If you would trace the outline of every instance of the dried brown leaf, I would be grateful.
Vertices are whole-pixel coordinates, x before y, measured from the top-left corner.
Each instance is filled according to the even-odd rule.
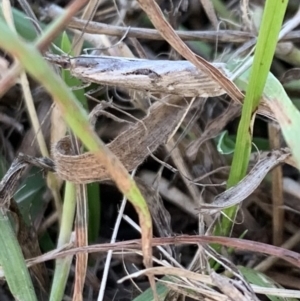
[[[224,192],[220,194],[214,199],[213,203],[209,204],[202,205],[199,209],[201,213],[213,214],[219,212],[224,209],[240,203],[248,197],[259,185],[263,180],[269,171],[276,166],[281,163],[285,161],[291,154],[289,150],[285,148],[286,149],[282,149],[269,152],[267,156],[259,161],[245,178],[244,178],[236,185],[230,188]]]
[[[152,238],[152,247],[162,245],[172,244],[179,245],[215,244],[219,244],[224,246],[241,250],[245,250],[275,256],[284,260],[300,268],[300,254],[298,253],[284,248],[266,244],[255,241],[251,241],[242,239],[225,237],[190,235],[181,235],[181,236],[157,238]],[[90,253],[97,252],[106,252],[109,250],[118,251],[122,251],[126,249],[141,249],[142,245],[142,240],[132,240],[130,241],[126,241],[114,243],[108,243],[88,246],[81,248],[58,250],[57,249],[41,256],[27,261],[29,266],[42,262],[76,254],[80,252],[86,252]]]
[[[142,123],[137,123],[132,127],[120,134],[117,138],[107,145],[110,150],[118,157],[128,171],[131,171],[140,165],[150,153],[154,152],[160,145],[166,143],[169,136],[177,125],[184,113],[185,103],[177,98],[175,100],[170,99],[170,103],[156,103],[151,107],[149,115],[144,118]],[[109,180],[109,174],[94,153],[88,152],[81,155],[76,155],[72,152],[69,137],[65,137],[56,144],[53,149],[53,156],[56,166],[56,172],[62,179],[77,183],[89,183],[97,181]]]

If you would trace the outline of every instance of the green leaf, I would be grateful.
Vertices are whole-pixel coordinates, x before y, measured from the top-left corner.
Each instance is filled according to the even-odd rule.
[[[217,148],[218,152],[224,155],[228,155],[233,153],[234,151],[235,145],[235,141],[228,136],[228,131],[224,131],[217,137],[216,138],[217,144]]]
[[[217,149],[221,154],[225,155],[229,155],[233,153],[236,145],[236,136],[230,135],[228,135],[228,131],[223,131],[220,135],[215,138],[215,140],[217,144]],[[256,152],[257,150],[266,151],[270,150],[269,144],[269,140],[264,138],[256,137],[254,137],[252,143],[253,144],[252,148],[252,152]]]
[[[20,188],[15,195],[15,199],[18,204],[20,211],[21,212],[25,222],[28,224],[32,224],[30,220],[34,220],[40,213],[44,206],[43,199],[43,195],[46,189],[46,184],[45,180],[42,175],[40,169],[33,167],[30,171],[28,175],[20,184]]]
[[[262,273],[257,271],[250,268],[239,266],[238,268],[245,278],[249,283],[254,284],[258,286],[270,288],[284,288],[278,284],[273,280]],[[297,301],[297,299],[291,298],[283,298],[271,295],[267,295],[268,298],[272,301]]]
[[[87,188],[88,192],[88,196],[89,216],[89,226],[88,231],[89,241],[91,242],[95,242],[99,235],[101,219],[101,208],[100,195],[100,191],[99,184],[97,183],[90,183],[92,184],[88,184]]]
[[[151,288],[149,288],[146,290],[133,300],[134,301],[155,301],[153,294],[153,292]],[[164,300],[170,290],[169,288],[168,288],[163,284],[159,282],[155,284],[157,285],[156,286],[157,294],[159,298],[159,300]],[[161,278],[164,280],[169,280],[170,282],[170,279],[166,277]]]

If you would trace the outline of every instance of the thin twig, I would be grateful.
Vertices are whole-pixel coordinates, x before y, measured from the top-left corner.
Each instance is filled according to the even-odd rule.
[[[282,244],[283,238],[284,226],[284,209],[281,207],[284,205],[283,192],[283,184],[282,179],[283,175],[281,166],[277,166],[271,173],[272,177],[272,194],[273,212],[272,216],[273,222],[273,244],[278,246],[278,245]],[[281,134],[280,127],[276,124],[269,122],[268,127],[270,146],[271,149],[278,149],[281,145]]]
[[[131,27],[129,28],[122,26],[117,26],[104,23],[90,21],[87,22],[73,17],[67,27],[73,29],[83,30],[87,33],[94,34],[102,34],[119,37],[123,36],[128,31],[127,38],[134,38],[156,40],[164,40],[164,39],[157,29]],[[253,33],[235,30],[200,31],[189,31],[177,30],[176,32],[181,39],[185,41],[199,41],[215,43],[216,41],[226,43],[244,43],[257,37]],[[62,9],[55,4],[51,4],[47,9],[47,13],[51,18],[55,18],[61,14]],[[282,38],[282,41],[294,41],[300,39],[300,30],[297,31],[289,32]]]

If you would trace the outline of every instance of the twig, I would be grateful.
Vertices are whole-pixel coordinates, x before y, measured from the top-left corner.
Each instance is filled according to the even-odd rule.
[[[272,178],[272,194],[273,212],[272,216],[273,224],[273,244],[277,246],[281,244],[283,240],[284,222],[284,209],[281,207],[284,205],[283,192],[283,180],[282,167],[278,166],[271,172]],[[269,140],[271,149],[278,149],[281,145],[281,134],[280,127],[273,123],[268,123]]]
[[[154,29],[133,27],[128,28],[123,26],[118,26],[92,21],[87,22],[73,17],[67,27],[73,29],[83,30],[87,33],[94,34],[103,34],[113,36],[122,37],[127,31],[127,38],[134,38],[156,40],[164,40],[164,39],[158,30]],[[226,43],[244,43],[256,37],[253,33],[249,32],[234,30],[203,31],[190,31],[176,30],[176,32],[181,39],[185,41],[199,41],[215,43],[216,41]],[[64,11],[55,4],[51,4],[47,9],[47,15],[54,19]],[[300,37],[300,30],[297,31],[289,32],[280,41],[297,41]]]

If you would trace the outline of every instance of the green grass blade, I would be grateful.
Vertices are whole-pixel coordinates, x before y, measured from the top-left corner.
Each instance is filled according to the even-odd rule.
[[[32,220],[36,220],[37,216],[39,216],[41,211],[44,207],[44,203],[41,201],[46,190],[46,184],[45,179],[41,177],[40,173],[40,169],[36,168],[32,168],[29,172],[27,176],[19,185],[20,189],[15,194],[14,198],[17,203],[24,220],[29,226]]]
[[[100,195],[100,191],[99,184],[97,183],[90,183],[92,184],[88,184],[87,188],[88,192],[88,196],[89,216],[89,225],[88,234],[89,242],[95,242],[99,234],[101,222],[101,208]]]
[[[7,283],[12,294],[16,300],[37,301],[31,278],[24,259],[22,252],[8,216],[1,210],[0,211],[0,263],[3,269]]]
[[[238,129],[236,147],[234,153],[233,160],[229,177],[227,184],[227,188],[229,188],[236,184],[245,176],[248,166],[251,149],[251,143],[252,139],[250,131],[250,124],[253,112],[255,111],[259,103],[267,78],[273,58],[277,43],[278,36],[280,31],[288,2],[288,0],[267,0],[265,5],[264,12],[255,52],[253,64],[250,73],[249,85],[247,86],[245,99],[243,105],[242,114]],[[214,233],[216,235],[228,235],[231,229],[232,221],[235,217],[237,208],[235,206],[225,210],[223,219],[216,227]]]
[[[93,130],[89,123],[87,114],[81,105],[77,101],[74,95],[69,89],[53,71],[45,61],[36,48],[32,45],[23,42],[18,35],[12,32],[2,20],[0,20],[0,47],[17,58],[29,74],[42,84],[51,95],[59,107],[66,122],[82,142],[87,149],[95,153],[116,183],[120,190],[134,206],[138,214],[142,232],[142,245],[145,263],[148,267],[151,263],[151,257],[152,251],[151,247],[152,229],[152,223],[150,213],[146,202],[136,184],[130,177],[127,171],[118,159],[105,145]],[[52,24],[51,28],[55,27]]]
[[[58,248],[70,242],[71,235],[73,226],[76,208],[76,190],[75,185],[69,182],[65,182],[65,186],[63,208],[62,213],[61,226],[59,231],[59,235],[57,245]],[[63,297],[65,289],[69,274],[73,256],[69,256],[64,258],[60,258],[55,261],[55,270],[52,283],[50,295],[50,301],[55,300],[61,300]],[[66,84],[70,87],[76,86],[77,84],[80,85],[79,81],[75,78],[72,78],[69,71],[65,70],[61,71],[62,78]],[[63,33],[60,47],[64,52],[68,53],[70,49],[70,43],[67,35]],[[74,97],[85,97],[81,90],[73,91]]]
[[[73,223],[75,215],[76,203],[76,196],[75,185],[69,182],[66,182],[65,188],[63,208],[63,213],[61,223],[59,236],[57,246],[60,247],[70,242],[71,232],[72,234]],[[55,269],[52,286],[51,285],[50,301],[62,300],[64,293],[72,261],[73,256],[68,256],[68,257],[57,259],[55,263]]]
[[[3,270],[7,283],[12,294],[16,300],[26,300],[33,301],[37,300],[30,275],[27,267],[25,263],[24,257],[15,233],[12,227],[11,221],[6,213],[0,208],[0,264]],[[8,169],[8,165],[4,157],[0,154],[0,178],[2,179]]]
[[[262,273],[257,271],[250,268],[239,266],[238,268],[248,282],[262,287],[273,288],[282,288],[280,285],[273,281],[273,280]],[[273,295],[267,295],[268,298],[272,301],[297,301],[297,299],[291,298],[278,297]]]

